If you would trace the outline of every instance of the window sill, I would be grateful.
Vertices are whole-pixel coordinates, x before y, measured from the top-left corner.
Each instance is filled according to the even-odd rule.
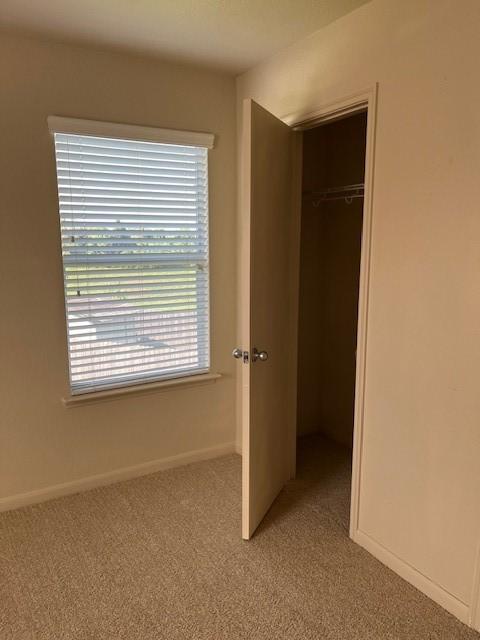
[[[214,383],[223,376],[218,373],[208,373],[176,378],[167,380],[106,390],[69,396],[62,399],[63,403],[66,407],[76,407],[106,401],[117,400],[128,396],[139,395],[188,387],[211,383]]]

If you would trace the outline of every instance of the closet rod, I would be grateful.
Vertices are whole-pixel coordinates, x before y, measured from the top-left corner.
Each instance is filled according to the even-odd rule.
[[[311,199],[313,206],[319,206],[323,201],[340,200],[344,200],[347,204],[351,203],[353,199],[362,198],[364,197],[364,183],[359,183],[357,184],[336,187],[332,187],[314,191],[304,192],[303,197],[307,199]]]

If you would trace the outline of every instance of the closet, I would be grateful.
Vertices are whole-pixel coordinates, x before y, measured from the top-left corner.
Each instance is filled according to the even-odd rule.
[[[298,345],[297,436],[308,436],[309,446],[322,448],[324,454],[329,447],[351,459],[353,432],[356,362],[357,326],[365,164],[367,114],[362,112],[303,132],[302,192]]]

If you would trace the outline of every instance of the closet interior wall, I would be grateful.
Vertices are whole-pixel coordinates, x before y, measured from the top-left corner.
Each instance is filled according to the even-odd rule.
[[[364,183],[367,113],[360,113],[353,116],[305,131],[303,135],[302,217],[301,224],[298,372],[297,436],[319,431],[339,443],[352,446],[353,424],[359,278],[363,213],[363,198],[354,198],[348,202],[343,198],[322,201],[310,193],[324,189]]]

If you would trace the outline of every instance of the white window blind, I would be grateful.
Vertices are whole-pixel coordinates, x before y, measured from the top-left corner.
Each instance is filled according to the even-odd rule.
[[[54,132],[55,140],[71,388],[73,394],[205,372],[209,369],[208,185],[207,148],[202,147]]]

